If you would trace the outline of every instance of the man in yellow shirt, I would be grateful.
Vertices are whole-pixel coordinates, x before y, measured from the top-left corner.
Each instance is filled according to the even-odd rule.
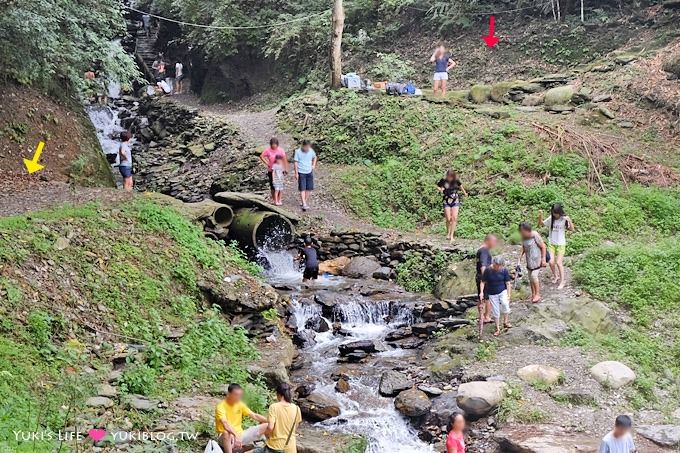
[[[278,401],[270,406],[268,413],[268,421],[265,432],[266,438],[266,442],[265,447],[255,449],[252,453],[297,453],[296,442],[296,428],[302,419],[299,407],[292,403],[291,391],[290,384],[282,383],[276,387],[277,399]]]
[[[225,398],[216,406],[215,413],[215,424],[216,430],[219,436],[219,443],[225,453],[230,453],[242,451],[244,445],[250,445],[257,440],[262,437],[267,427],[267,418],[251,411],[242,400],[243,396],[243,389],[237,384],[229,384]],[[247,429],[244,431],[242,426],[243,418],[247,416],[261,424]]]

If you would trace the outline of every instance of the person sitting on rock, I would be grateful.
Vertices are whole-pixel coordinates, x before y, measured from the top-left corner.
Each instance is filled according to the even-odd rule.
[[[273,404],[269,407],[265,434],[266,438],[266,442],[264,447],[257,448],[249,453],[274,453],[278,452],[289,453],[297,453],[295,430],[302,420],[301,412],[299,407],[292,403],[292,392],[289,384],[285,383],[279,383],[276,388],[276,392],[277,402]]]
[[[615,420],[615,424],[614,429],[604,436],[599,448],[598,453],[634,453],[637,451],[630,433],[632,426],[632,419],[627,415],[619,415]]]
[[[466,423],[464,416],[461,412],[455,412],[450,416],[447,428],[446,453],[465,453],[464,430]]]
[[[244,446],[252,445],[257,440],[263,436],[267,427],[267,418],[259,414],[252,412],[242,400],[243,396],[243,390],[240,385],[233,383],[228,386],[226,397],[216,406],[215,413],[215,420],[216,430],[219,436],[219,443],[224,453],[230,453],[243,451]],[[246,415],[260,424],[244,430],[242,426],[243,419]]]
[[[499,336],[501,332],[501,315],[503,315],[503,324],[507,329],[512,327],[509,322],[510,306],[510,300],[512,288],[512,280],[505,266],[505,259],[501,256],[495,256],[492,260],[492,265],[485,269],[480,286],[480,292],[479,297],[481,302],[484,298],[485,290],[491,303],[492,315],[496,325],[496,330],[493,336]]]
[[[529,281],[532,295],[531,300],[532,303],[537,303],[541,301],[539,274],[541,268],[546,267],[547,263],[547,248],[539,233],[533,230],[531,226],[528,222],[522,222],[519,226],[519,230],[522,240],[522,250],[518,260],[518,266],[523,256],[526,256],[526,265],[528,272]]]

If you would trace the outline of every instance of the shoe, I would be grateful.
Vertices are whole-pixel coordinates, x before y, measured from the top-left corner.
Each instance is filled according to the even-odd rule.
[[[302,208],[303,211],[307,211],[309,208],[309,206],[307,205],[303,205]]]

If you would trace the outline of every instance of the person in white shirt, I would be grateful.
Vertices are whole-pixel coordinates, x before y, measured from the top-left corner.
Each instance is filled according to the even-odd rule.
[[[574,231],[575,227],[571,219],[566,215],[562,206],[560,203],[555,203],[551,208],[550,215],[547,219],[543,220],[543,214],[539,213],[539,224],[542,224],[548,228],[548,245],[547,250],[551,256],[549,263],[553,275],[552,284],[559,283],[558,289],[563,289],[565,285],[565,273],[563,261],[566,250],[566,231]]]
[[[603,437],[598,453],[635,453],[637,451],[630,433],[632,426],[632,421],[630,417],[626,415],[621,415],[616,418],[614,429]]]
[[[182,94],[183,90],[183,80],[184,78],[183,65],[179,60],[175,65],[175,94]]]

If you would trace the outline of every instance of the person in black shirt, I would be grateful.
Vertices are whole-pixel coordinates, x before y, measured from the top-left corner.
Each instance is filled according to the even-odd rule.
[[[487,268],[491,266],[492,260],[492,249],[496,247],[497,243],[497,237],[492,234],[488,234],[485,239],[481,247],[477,250],[476,257],[476,279],[477,294],[480,294],[480,286],[484,272]],[[484,324],[492,321],[491,316],[491,307],[487,292],[485,292],[478,303],[479,317],[479,337],[482,338]]]
[[[451,170],[447,170],[445,177],[440,180],[437,184],[438,191],[442,193],[445,218],[447,226],[447,239],[452,242],[454,238],[456,228],[458,219],[458,215],[460,204],[460,192],[467,197],[467,194],[460,180],[455,172]]]
[[[301,251],[300,259],[304,259],[305,267],[303,273],[303,281],[314,280],[318,279],[319,268],[319,264],[317,250],[313,247],[311,238],[307,237],[305,240],[305,247]]]

